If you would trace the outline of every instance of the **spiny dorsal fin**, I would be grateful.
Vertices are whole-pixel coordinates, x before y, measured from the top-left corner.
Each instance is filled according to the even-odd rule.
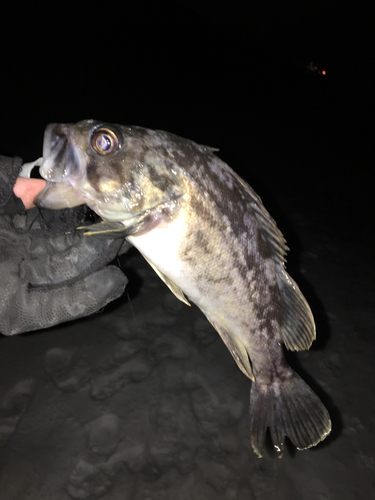
[[[255,202],[250,204],[253,209],[257,220],[257,221],[264,236],[271,248],[274,260],[283,264],[286,262],[286,254],[289,249],[286,244],[286,240],[274,221],[263,206]]]
[[[222,167],[226,172],[237,180],[241,187],[240,188],[245,199],[253,211],[263,235],[269,244],[275,260],[285,264],[286,259],[285,258],[286,254],[289,249],[286,244],[286,241],[276,223],[264,206],[260,197],[243,178],[240,177],[237,173],[224,163]]]

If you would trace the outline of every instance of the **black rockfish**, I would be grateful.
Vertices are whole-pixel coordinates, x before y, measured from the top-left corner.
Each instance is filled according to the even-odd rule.
[[[74,124],[51,124],[46,128],[40,174],[49,182],[36,202],[42,207],[57,209],[87,203],[104,221],[86,228],[88,235],[124,236],[137,248],[175,295],[185,303],[194,302],[216,329],[240,368],[252,381],[250,401],[250,427],[253,449],[261,457],[266,432],[269,427],[274,447],[282,453],[285,435],[301,450],[317,444],[329,434],[331,426],[328,412],[314,392],[289,366],[284,357],[282,343],[290,350],[308,350],[315,337],[315,326],[311,311],[299,288],[285,270],[286,243],[275,223],[252,188],[208,148],[166,132],[87,120]]]

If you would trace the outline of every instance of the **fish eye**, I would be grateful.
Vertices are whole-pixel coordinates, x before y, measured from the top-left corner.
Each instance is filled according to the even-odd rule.
[[[111,154],[115,152],[119,149],[120,145],[118,137],[114,131],[108,128],[101,127],[94,131],[91,137],[91,146],[98,154],[103,155],[107,155]]]

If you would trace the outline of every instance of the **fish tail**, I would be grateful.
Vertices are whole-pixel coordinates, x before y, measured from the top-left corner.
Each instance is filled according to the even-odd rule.
[[[304,449],[314,446],[324,439],[331,432],[331,422],[328,412],[318,397],[294,370],[288,369],[282,377],[277,379],[270,384],[252,383],[250,399],[250,429],[252,445],[256,454],[261,458],[267,429],[269,428],[272,441],[277,451],[282,455],[285,437],[286,435],[298,449]]]

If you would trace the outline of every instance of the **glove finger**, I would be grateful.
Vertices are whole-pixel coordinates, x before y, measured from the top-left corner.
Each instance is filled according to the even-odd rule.
[[[9,314],[0,317],[0,331],[5,335],[10,335],[50,327],[57,324],[93,314],[115,299],[122,295],[128,280],[120,270],[114,266],[109,266],[67,287],[48,290],[40,288],[29,291],[24,286],[11,303]]]
[[[90,237],[66,235],[62,237],[52,238],[48,241],[42,241],[43,248],[38,247],[36,242],[33,249],[28,254],[32,256],[37,256],[37,258],[32,258],[32,265],[25,261],[23,265],[26,270],[20,275],[34,286],[55,284],[76,279],[82,279],[105,266],[115,258],[123,242],[122,240],[115,240]]]
[[[126,240],[122,240],[121,239],[122,243],[118,252],[119,257],[120,256],[126,253],[129,249],[133,247],[133,246],[130,242],[125,239]]]

